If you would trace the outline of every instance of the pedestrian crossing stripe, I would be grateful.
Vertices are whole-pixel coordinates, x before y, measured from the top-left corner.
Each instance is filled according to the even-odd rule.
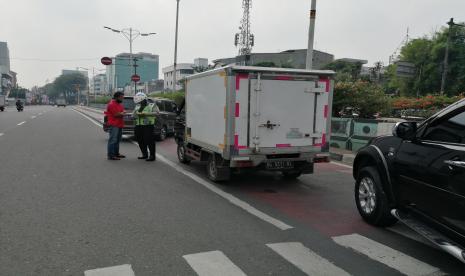
[[[334,237],[333,240],[338,244],[344,247],[349,248],[374,260],[384,264],[398,271],[403,274],[411,276],[432,275],[441,275],[439,269],[396,250],[360,235],[356,234]]]
[[[333,237],[332,240],[337,244],[350,249],[371,259],[387,266],[403,274],[411,276],[440,275],[447,275],[439,269],[394,249],[363,236],[355,234]],[[266,246],[307,275],[317,275],[346,276],[350,275],[347,271],[314,252],[299,242],[285,242],[283,243],[274,243],[266,244]],[[229,259],[223,252],[217,250],[186,255],[182,256],[196,274],[200,276],[246,276],[246,273]],[[129,264],[124,265],[84,271],[85,276],[135,276],[134,272]]]
[[[210,251],[212,252],[207,252],[188,255],[182,256],[189,264],[196,273],[200,276],[215,276],[219,275],[226,276],[246,276],[246,274],[238,267],[225,255],[220,251]]]
[[[127,264],[123,265],[104,268],[102,268],[90,270],[85,271],[84,274],[86,276],[135,276],[134,272],[132,269],[131,265]]]
[[[344,276],[349,276],[350,274],[343,270],[324,258],[320,256],[306,247],[302,243],[296,242],[292,242],[290,243],[285,243],[267,244],[267,246],[308,275],[321,275]]]

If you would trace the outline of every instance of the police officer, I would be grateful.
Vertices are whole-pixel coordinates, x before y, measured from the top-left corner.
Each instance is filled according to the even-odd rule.
[[[145,93],[137,93],[134,98],[134,101],[136,105],[133,114],[135,121],[135,136],[140,148],[142,156],[137,158],[141,160],[145,159],[147,161],[152,162],[156,160],[156,155],[155,141],[154,128],[155,124],[156,116],[159,112],[158,107],[153,103],[148,103],[147,97]],[[150,156],[147,154],[150,153]]]

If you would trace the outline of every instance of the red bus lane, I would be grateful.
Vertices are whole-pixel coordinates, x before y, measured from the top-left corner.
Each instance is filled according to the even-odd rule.
[[[302,176],[297,180],[286,180],[281,178],[279,174],[265,173],[254,173],[236,176],[225,187],[227,191],[248,199],[251,204],[257,203],[272,208],[272,210],[293,220],[308,226],[320,232],[324,235],[330,237],[354,233],[363,233],[373,228],[363,222],[357,211],[353,198],[354,181],[352,177],[352,171],[350,167],[333,163],[323,163],[315,165],[315,174]],[[172,138],[156,144],[160,153],[172,161],[176,161],[176,144]],[[185,169],[191,170],[203,177],[205,177],[204,166],[193,163]]]

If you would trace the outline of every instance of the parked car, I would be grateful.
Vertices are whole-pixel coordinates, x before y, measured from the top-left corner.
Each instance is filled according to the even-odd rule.
[[[358,211],[365,221],[376,226],[391,226],[399,220],[463,262],[465,262],[465,99],[448,107],[420,124],[416,122],[408,122],[398,123],[393,130],[393,136],[380,137],[372,140],[370,144],[359,152],[354,160],[353,175],[356,180],[355,189],[355,198]]]
[[[157,140],[162,141],[166,139],[167,135],[174,133],[174,125],[176,120],[176,116],[177,106],[173,101],[165,99],[157,98],[148,98],[149,103],[156,103],[157,107],[159,108],[160,114],[157,118],[154,130],[154,133]],[[134,131],[135,123],[134,119],[131,115],[127,115],[124,119],[123,135],[132,136],[134,135]],[[135,107],[133,96],[125,96],[123,100],[123,105],[126,112],[133,112]],[[104,116],[104,131],[108,131],[107,120],[107,116]]]
[[[155,128],[156,130],[156,135],[157,139],[161,141],[165,139],[169,135],[173,135],[175,131],[175,127],[178,108],[175,102],[171,100],[160,98],[151,98],[157,104],[160,114],[157,118],[157,123]]]

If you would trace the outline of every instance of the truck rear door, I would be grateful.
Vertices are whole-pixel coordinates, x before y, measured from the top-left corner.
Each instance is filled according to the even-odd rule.
[[[249,147],[268,148],[316,147],[325,147],[327,140],[329,113],[330,89],[330,78],[307,77],[277,76],[258,75],[250,80],[250,126],[249,133],[251,142]]]

